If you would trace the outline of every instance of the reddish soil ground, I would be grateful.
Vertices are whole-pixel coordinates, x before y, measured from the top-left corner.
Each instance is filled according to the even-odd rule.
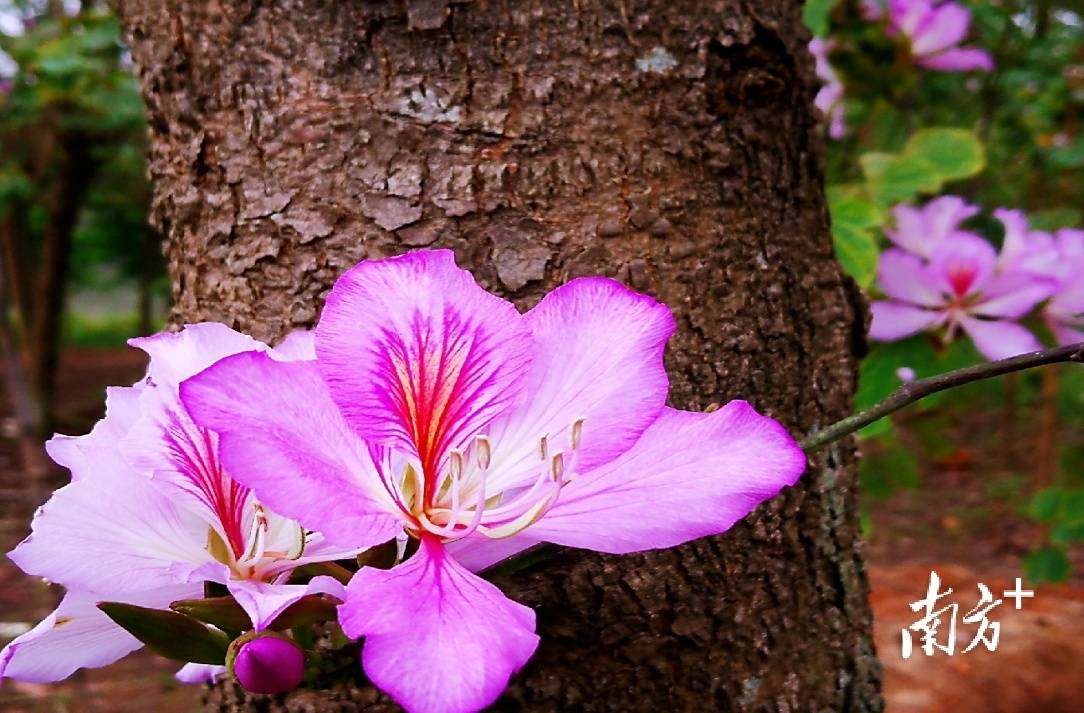
[[[1020,496],[996,495],[1019,485],[1028,468],[1010,467],[999,441],[999,415],[976,414],[946,427],[946,440],[964,445],[922,465],[923,486],[916,491],[899,494],[871,507],[872,531],[867,550],[876,623],[875,640],[885,668],[885,690],[889,713],[936,713],[958,711],[1077,713],[1084,692],[1084,561],[1074,561],[1074,580],[1065,585],[1042,587],[1016,611],[1009,599],[990,612],[990,620],[1000,622],[1000,640],[995,653],[980,647],[962,655],[976,628],[959,623],[956,655],[926,657],[918,647],[907,661],[900,656],[901,630],[919,618],[908,605],[924,596],[931,569],[938,572],[962,615],[978,601],[978,582],[986,583],[998,599],[1020,573],[1020,558],[1040,539],[1042,531],[1019,515]],[[44,686],[5,682],[0,688],[0,712],[140,713],[180,713],[199,710],[199,691],[173,682],[174,665],[140,652],[113,666],[80,674],[62,684]],[[101,414],[104,385],[130,383],[141,375],[144,360],[135,350],[111,351],[78,350],[65,353],[61,373],[58,431],[82,434]],[[29,516],[49,491],[63,483],[64,473],[49,472],[36,487],[21,466],[18,445],[12,440],[10,423],[0,423],[0,549],[8,551],[27,533]],[[0,559],[0,625],[29,624],[48,614],[58,593],[20,573],[10,562]],[[1034,437],[1026,425],[1037,421],[1021,413],[1019,443],[1028,444]],[[11,413],[4,394],[0,394],[0,414]]]

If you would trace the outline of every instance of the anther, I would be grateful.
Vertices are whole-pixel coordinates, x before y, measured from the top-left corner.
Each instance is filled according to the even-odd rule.
[[[551,461],[551,470],[554,481],[558,483],[562,483],[565,469],[563,452],[559,451],[554,454],[554,455]]]
[[[544,434],[539,441],[539,449],[540,459],[544,461],[547,459],[548,453],[548,437]]]
[[[483,435],[478,435],[475,440],[475,453],[478,467],[483,470],[488,470],[491,462],[491,443],[487,436]]]
[[[573,450],[578,449],[581,442],[583,427],[585,419],[584,417],[580,417],[573,422],[571,432],[571,445]]]
[[[450,461],[449,468],[451,477],[453,481],[457,481],[461,479],[463,473],[464,459],[462,451],[458,449],[451,449],[449,453]]]

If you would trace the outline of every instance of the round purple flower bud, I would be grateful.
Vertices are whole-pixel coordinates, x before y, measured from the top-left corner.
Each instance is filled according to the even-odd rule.
[[[916,374],[912,368],[908,367],[901,367],[896,370],[896,377],[902,382],[909,383],[915,380]]]
[[[263,694],[275,694],[284,693],[297,688],[303,678],[304,668],[304,653],[293,641],[283,636],[267,633],[255,637],[241,643],[232,662],[232,670],[238,682],[249,692]]]

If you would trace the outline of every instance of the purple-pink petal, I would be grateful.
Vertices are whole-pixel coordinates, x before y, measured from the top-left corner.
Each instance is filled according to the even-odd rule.
[[[1045,232],[1032,230],[1024,213],[1018,210],[996,209],[993,214],[1004,226],[1004,238],[998,261],[998,269],[1004,273],[1023,271],[1051,275],[1057,272],[1060,259],[1059,250],[1053,236]]]
[[[542,542],[527,532],[509,537],[494,539],[477,533],[447,544],[447,551],[457,562],[473,572],[480,572],[504,560],[512,557]]]
[[[260,631],[265,629],[285,610],[300,599],[311,594],[325,594],[333,596],[340,601],[344,601],[346,597],[344,586],[332,577],[326,576],[317,576],[305,584],[274,584],[255,580],[231,579],[226,585],[236,601],[248,614],[255,630]]]
[[[6,678],[28,682],[54,682],[66,678],[80,668],[94,668],[111,664],[143,645],[97,608],[96,603],[109,597],[78,591],[69,591],[55,610],[31,630],[17,637],[0,651],[0,681]],[[199,588],[174,586],[143,592],[123,598],[125,602],[150,607],[164,607],[174,600],[198,595]]]
[[[922,332],[930,330],[944,323],[947,318],[946,312],[926,309],[902,303],[889,301],[876,301],[871,304],[872,320],[869,335],[871,339],[878,341],[895,341]]]
[[[315,330],[299,329],[291,332],[272,350],[271,355],[285,361],[307,361],[316,359],[315,346]]]
[[[508,599],[494,585],[475,576],[453,560],[439,543],[426,539],[412,559],[390,570],[362,568],[348,585],[347,600],[338,610],[343,631],[350,637],[365,637],[361,659],[369,679],[411,713],[464,713],[481,710],[494,701],[506,687],[510,677],[526,663],[537,647],[534,611]]]
[[[1053,281],[1031,273],[1021,272],[1011,272],[995,276],[984,288],[982,300],[969,309],[972,314],[989,317],[1017,319],[1026,315],[1038,304],[1052,295],[1056,286]]]
[[[1041,349],[1042,345],[1032,333],[1020,325],[1006,320],[987,320],[965,317],[960,322],[962,328],[971,339],[979,352],[989,360],[998,360]]]
[[[121,593],[155,589],[173,582],[183,582],[212,556],[206,551],[207,523],[170,500],[149,479],[133,473],[118,463],[113,471],[105,471],[72,483],[58,490],[34,517],[31,534],[8,556],[25,572],[52,580],[74,589],[107,592],[116,597]]]
[[[493,445],[492,490],[535,479],[538,468],[539,437],[546,436],[555,449],[568,449],[573,422],[582,419],[582,438],[577,450],[578,468],[586,469],[607,461],[629,448],[655,419],[665,404],[669,384],[663,361],[664,348],[676,325],[668,308],[652,298],[633,292],[616,281],[604,278],[580,278],[554,290],[524,316],[535,343],[533,362],[527,377],[527,399],[493,423],[490,433]]]
[[[180,386],[183,404],[199,424],[218,433],[220,458],[233,478],[254,490],[259,500],[275,512],[323,533],[332,543],[346,547],[365,547],[385,542],[402,529],[399,519],[393,514],[391,502],[380,498],[375,466],[365,444],[354,435],[333,403],[315,362],[280,362],[263,353],[250,352],[228,357]]]
[[[936,54],[922,56],[916,59],[916,63],[924,67],[937,71],[956,71],[960,72],[971,71],[992,71],[995,65],[992,56],[984,50],[976,48],[952,48]]]
[[[318,363],[335,401],[354,430],[367,441],[417,454],[426,473],[436,473],[448,449],[460,446],[520,399],[531,360],[532,339],[525,321],[512,304],[481,289],[470,273],[458,267],[450,250],[415,252],[386,260],[362,262],[338,279],[327,300],[315,334]]]
[[[936,276],[937,285],[940,290],[959,299],[982,291],[994,273],[997,261],[997,253],[987,241],[978,236],[969,233],[957,232],[949,239],[939,244],[932,252],[930,262],[931,273]]]
[[[886,231],[889,238],[902,249],[924,258],[929,258],[935,247],[959,231],[962,223],[979,212],[979,208],[969,203],[960,197],[948,195],[935,198],[920,208],[904,204],[897,205],[892,211],[896,225],[895,229]]]
[[[153,382],[167,385],[173,389],[182,381],[208,367],[223,357],[247,351],[265,351],[269,349],[265,344],[219,323],[208,322],[188,325],[177,333],[163,332],[151,336],[132,339],[127,343],[149,354],[148,378]]]
[[[938,280],[919,256],[894,249],[888,249],[879,258],[877,286],[890,298],[914,305],[937,308],[943,306],[945,301],[940,289]]]
[[[188,663],[178,670],[175,677],[179,682],[192,685],[214,684],[219,677],[227,672],[227,667],[220,665]]]
[[[58,464],[70,470],[72,480],[78,480],[102,471],[108,472],[116,468],[116,464],[120,457],[118,443],[141,416],[140,399],[141,389],[129,387],[108,387],[106,391],[106,416],[95,424],[90,433],[80,436],[54,435],[45,445],[48,455]]]
[[[965,8],[952,2],[947,2],[931,10],[925,20],[912,36],[912,50],[915,55],[925,56],[944,51],[958,44],[966,37],[971,21],[970,12]]]
[[[632,448],[613,461],[580,476],[565,487],[555,505],[526,533],[552,543],[610,553],[624,553],[675,546],[700,537],[720,534],[784,487],[795,483],[806,467],[806,455],[779,422],[759,414],[745,401],[732,401],[714,413],[692,413],[667,409]]]

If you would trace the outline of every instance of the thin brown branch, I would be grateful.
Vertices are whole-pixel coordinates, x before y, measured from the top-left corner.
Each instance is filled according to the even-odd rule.
[[[1041,366],[1066,362],[1084,362],[1084,342],[1020,355],[1006,359],[988,362],[982,364],[911,382],[904,385],[888,398],[868,409],[848,417],[812,434],[800,443],[807,454],[854,433],[864,427],[929,395],[972,382]]]

